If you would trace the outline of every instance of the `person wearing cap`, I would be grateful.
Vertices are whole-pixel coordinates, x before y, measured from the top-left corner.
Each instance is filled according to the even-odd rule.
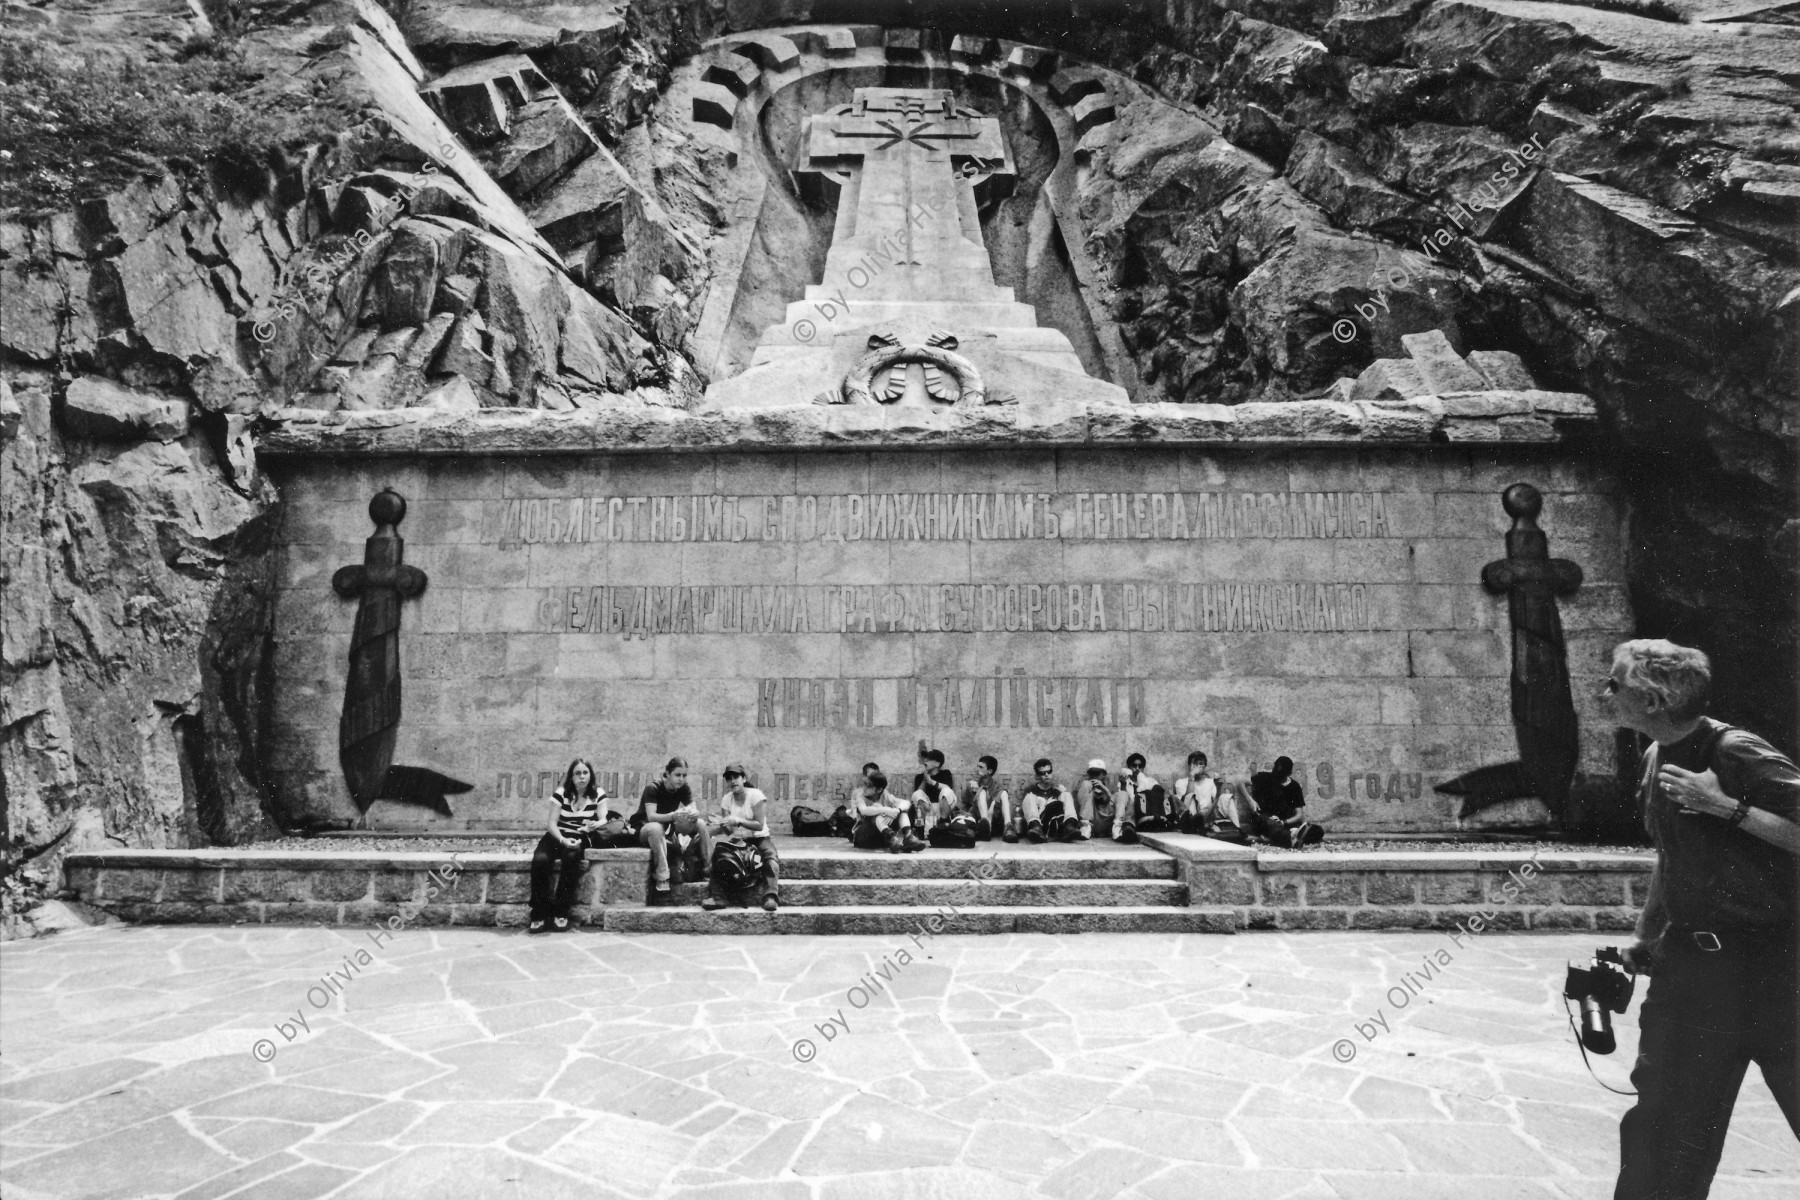
[[[1250,781],[1250,811],[1247,815],[1252,832],[1283,848],[1302,848],[1323,840],[1324,829],[1306,820],[1304,793],[1299,783],[1292,778],[1293,764],[1290,758],[1282,756],[1275,760],[1270,771],[1254,773]]]
[[[761,790],[747,785],[747,773],[741,764],[731,764],[724,768],[722,775],[726,789],[721,796],[719,816],[709,823],[710,834],[720,839],[754,847],[761,854],[763,869],[760,884],[763,910],[770,912],[778,911],[779,858],[766,818],[766,795]],[[709,893],[702,901],[702,908],[714,911],[728,904],[719,871],[711,871],[709,877]]]
[[[1137,841],[1136,816],[1123,801],[1123,797],[1116,797],[1107,784],[1107,768],[1104,760],[1096,758],[1088,762],[1086,776],[1076,787],[1075,806],[1080,820],[1080,836],[1083,841],[1091,838],[1095,829],[1102,829],[1112,840],[1128,843]]]
[[[1034,780],[1021,794],[1021,811],[1026,824],[1025,837],[1033,843],[1042,843],[1047,840],[1072,841],[1081,837],[1080,821],[1076,816],[1074,799],[1067,790],[1055,782],[1053,761],[1045,756],[1034,763]]]

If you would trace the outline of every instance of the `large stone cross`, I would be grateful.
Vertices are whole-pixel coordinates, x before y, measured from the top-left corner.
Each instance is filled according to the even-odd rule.
[[[957,108],[946,90],[910,90],[906,88],[859,88],[849,109],[817,116],[808,130],[807,167],[844,178],[851,164],[861,164],[855,180],[855,204],[845,205],[832,243],[832,257],[851,261],[841,250],[876,251],[881,262],[910,269],[902,276],[872,283],[902,294],[926,283],[912,272],[931,274],[965,259],[965,268],[978,268],[982,276],[969,282],[994,286],[994,274],[978,235],[974,244],[979,264],[958,244],[970,241],[959,201],[958,179],[1008,170],[1000,121]],[[832,279],[832,264],[827,263],[826,282]],[[842,215],[852,218],[847,229]]]
[[[709,403],[726,408],[787,404],[807,396],[821,403],[967,406],[1025,400],[1126,402],[1124,389],[1089,375],[1068,336],[1040,323],[1033,305],[1019,302],[1012,287],[998,285],[983,237],[982,208],[1010,192],[1016,173],[1001,120],[958,105],[949,89],[859,87],[850,102],[809,116],[795,165],[803,184],[835,185],[835,223],[821,278],[786,308],[785,320],[764,329],[747,370],[712,384]],[[1040,215],[1051,215],[1039,196]]]

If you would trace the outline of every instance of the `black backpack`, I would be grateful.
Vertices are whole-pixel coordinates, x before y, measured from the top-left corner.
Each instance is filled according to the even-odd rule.
[[[712,878],[728,891],[742,891],[757,884],[762,879],[765,863],[761,851],[754,845],[722,840],[714,849],[712,864]]]
[[[854,837],[855,820],[850,814],[847,807],[839,804],[828,820],[829,830],[832,836],[848,839]]]
[[[831,836],[833,832],[833,818],[829,818],[803,805],[797,805],[791,811],[793,834],[798,837],[824,837]]]

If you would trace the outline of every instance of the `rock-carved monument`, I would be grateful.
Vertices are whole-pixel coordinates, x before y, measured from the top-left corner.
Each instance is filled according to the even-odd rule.
[[[1544,719],[1542,635],[1566,625],[1564,680],[1604,670],[1598,649],[1629,633],[1616,483],[1582,448],[1595,413],[1587,397],[1541,390],[1515,354],[1466,348],[1459,330],[1399,334],[1399,350],[1312,398],[1225,404],[1133,403],[1131,356],[1098,297],[1108,285],[1081,223],[1132,184],[1108,159],[1161,103],[1123,76],[1013,43],[957,38],[946,53],[902,38],[817,28],[722,39],[676,70],[664,103],[688,149],[716,165],[706,282],[682,320],[708,388],[688,406],[579,393],[567,411],[291,412],[260,447],[287,505],[277,622],[283,690],[270,769],[287,810],[314,821],[353,816],[388,769],[336,759],[337,698],[348,653],[361,698],[384,695],[377,652],[319,581],[361,546],[369,490],[390,483],[410,500],[409,560],[432,578],[406,619],[405,688],[405,729],[374,721],[346,744],[435,764],[476,786],[452,817],[423,805],[379,805],[371,824],[533,827],[570,756],[591,756],[608,792],[630,796],[672,753],[688,757],[704,796],[726,762],[743,762],[778,805],[834,806],[868,760],[904,768],[921,738],[962,764],[992,753],[1015,788],[1044,753],[1063,766],[1140,751],[1167,772],[1198,748],[1234,777],[1288,755],[1320,816],[1341,830],[1453,827],[1455,801],[1433,788],[1514,754],[1552,767],[1528,777],[1529,793],[1554,805],[1571,772],[1612,772],[1611,742]],[[1521,477],[1540,481],[1543,528],[1588,576],[1560,613],[1484,591],[1478,579],[1505,527],[1492,497]],[[654,241],[604,232],[584,256],[568,205],[538,199],[532,209],[561,253],[617,275]],[[1543,819],[1530,803],[1482,815],[1491,822]],[[1525,714],[1516,733],[1502,699],[1511,673]],[[1169,219],[1203,202],[1175,189]],[[493,76],[511,57],[458,71]],[[1525,565],[1506,585],[1539,586]]]
[[[1123,388],[1089,377],[1066,334],[1039,324],[1033,306],[1017,302],[1012,289],[996,285],[977,210],[983,198],[1005,192],[1015,168],[998,121],[958,104],[950,89],[859,87],[854,102],[808,118],[799,169],[837,193],[837,217],[822,279],[788,307],[786,320],[764,331],[748,370],[711,388],[707,402],[719,407],[774,406],[813,396],[823,403],[974,404],[1049,398],[1126,403]],[[983,382],[1004,379],[1003,389]]]

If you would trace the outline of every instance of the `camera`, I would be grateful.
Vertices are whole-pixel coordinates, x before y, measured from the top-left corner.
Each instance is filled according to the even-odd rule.
[[[1629,1004],[1635,987],[1635,976],[1625,969],[1623,956],[1616,947],[1605,947],[1596,951],[1592,967],[1568,966],[1563,998],[1579,1002],[1581,1014],[1580,1041],[1586,1049],[1597,1054],[1611,1054],[1616,1047],[1611,1018],[1612,1013],[1624,1014]]]

